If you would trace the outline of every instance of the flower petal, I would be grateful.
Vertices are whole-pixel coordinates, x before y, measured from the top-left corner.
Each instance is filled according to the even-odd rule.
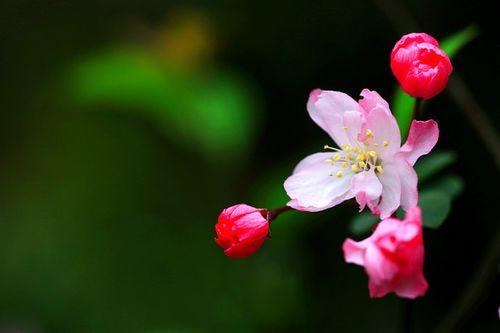
[[[397,168],[398,174],[401,184],[401,205],[405,211],[417,205],[418,201],[418,191],[417,187],[418,181],[418,177],[414,169],[399,153],[394,160],[395,166]]]
[[[359,144],[358,136],[359,137],[363,127],[366,121],[364,116],[361,112],[357,111],[346,111],[343,116],[343,129],[347,136],[347,140],[345,143],[350,145],[354,147]]]
[[[414,120],[411,125],[407,141],[401,148],[400,151],[406,159],[413,166],[420,156],[425,155],[431,151],[437,142],[439,137],[439,130],[437,122],[433,120],[423,121],[418,121]]]
[[[400,130],[396,120],[388,108],[384,107],[380,104],[377,104],[366,117],[366,128],[372,131],[374,136],[372,140],[373,142],[378,143],[380,156],[382,158],[390,157],[399,151],[401,142]]]
[[[299,163],[294,172],[284,183],[285,189],[291,200],[288,205],[296,209],[306,211],[320,211],[332,207],[337,204],[352,197],[349,191],[353,174],[351,170],[337,166],[333,166],[325,161],[332,154],[324,153],[318,153],[310,156]],[[341,177],[336,176],[339,171],[343,173]]]
[[[357,102],[345,93],[333,91],[324,91],[317,89],[311,92],[307,105],[307,109],[310,116],[316,124],[326,131],[338,145],[351,143],[346,133],[343,129],[344,113],[347,111],[356,111],[361,112],[360,108]]]
[[[388,104],[376,91],[372,91],[368,89],[363,89],[360,95],[364,98],[359,100],[359,104],[365,112],[367,114],[369,114],[371,110],[380,105],[380,106],[384,108],[389,109],[389,105]]]
[[[401,297],[413,299],[421,296],[425,295],[428,288],[428,284],[422,272],[418,274],[414,275],[401,279],[398,285],[394,290],[397,295]]]
[[[378,247],[371,243],[366,249],[365,262],[365,267],[371,279],[378,283],[391,280],[398,271],[397,266],[389,261],[385,257]]]
[[[378,205],[378,211],[380,214],[380,218],[383,219],[390,217],[399,206],[401,201],[401,182],[399,177],[398,168],[392,163],[388,163],[383,165],[384,172],[377,175],[383,187],[380,203]]]
[[[344,242],[342,247],[344,255],[344,260],[348,263],[352,263],[360,266],[364,266],[364,254],[369,243],[369,238],[363,241],[357,242],[353,240],[348,238]]]
[[[356,200],[360,207],[361,212],[364,208],[367,203],[371,210],[377,203],[379,198],[382,193],[382,185],[376,175],[372,167],[370,170],[356,174],[352,179],[352,194],[356,196]]]

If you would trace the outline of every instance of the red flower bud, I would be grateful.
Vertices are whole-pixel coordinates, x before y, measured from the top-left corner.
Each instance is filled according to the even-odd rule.
[[[217,237],[215,241],[218,245],[224,249],[226,256],[233,258],[243,258],[251,255],[258,250],[268,236],[269,230],[269,224],[267,218],[267,210],[255,208],[244,204],[238,204],[225,209],[221,213],[215,226]]]
[[[437,95],[445,88],[448,81],[448,77],[451,73],[453,69],[449,58],[443,50],[439,48],[438,42],[432,37],[424,33],[412,33],[404,36],[397,42],[391,53],[391,68],[393,73],[405,92],[414,97],[428,99]]]

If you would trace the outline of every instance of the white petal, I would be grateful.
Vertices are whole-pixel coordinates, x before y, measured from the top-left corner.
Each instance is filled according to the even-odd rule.
[[[383,173],[378,173],[378,177],[383,187],[381,198],[380,202],[378,206],[378,210],[380,213],[380,218],[383,219],[390,217],[396,210],[400,206],[401,198],[401,182],[399,178],[398,168],[392,163],[388,163],[383,165]]]
[[[352,197],[350,194],[351,180],[353,173],[350,169],[337,166],[333,166],[325,161],[328,156],[331,157],[332,153],[320,153],[309,156],[298,164],[294,172],[284,183],[285,189],[291,200],[288,204],[298,210],[311,211],[318,211],[326,209]],[[342,177],[337,177],[338,172],[342,173]]]
[[[361,112],[361,109],[356,101],[346,94],[341,92],[331,91],[323,91],[319,89],[315,89],[310,95],[307,105],[307,109],[311,118],[324,130],[326,131],[339,146],[342,144],[350,144],[350,140],[347,134],[343,129],[344,113],[348,111],[356,111]]]

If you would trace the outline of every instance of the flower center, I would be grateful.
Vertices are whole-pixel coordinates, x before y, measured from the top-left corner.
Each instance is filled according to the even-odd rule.
[[[382,165],[382,159],[379,158],[379,148],[383,149],[388,146],[389,143],[385,140],[380,143],[375,141],[375,136],[371,130],[367,129],[364,134],[364,141],[360,142],[357,139],[351,140],[356,145],[341,144],[340,148],[335,148],[325,145],[324,148],[335,152],[332,156],[324,161],[335,167],[343,169],[349,169],[357,173],[367,171],[373,168],[375,172],[382,173],[384,172]],[[343,171],[340,170],[335,173],[330,173],[330,176],[335,176],[339,178],[343,177]],[[347,132],[350,130],[346,127],[342,128]]]

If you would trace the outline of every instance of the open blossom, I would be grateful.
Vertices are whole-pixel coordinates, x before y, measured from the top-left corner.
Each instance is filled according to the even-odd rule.
[[[399,127],[386,102],[377,92],[364,89],[361,93],[362,98],[358,103],[346,94],[334,91],[323,91],[316,89],[310,95],[307,107],[310,116],[322,129],[326,131],[340,148],[324,147],[333,151],[313,154],[307,157],[298,164],[293,173],[284,183],[285,190],[291,199],[288,205],[295,209],[305,211],[320,211],[334,206],[348,199],[356,198],[361,210],[366,206],[375,214],[380,214],[382,219],[390,216],[400,205],[405,209],[416,205],[418,200],[417,179],[413,166],[417,159],[431,151],[438,139],[439,132],[436,121],[413,121],[407,141],[402,147]]]
[[[215,226],[217,237],[215,240],[218,245],[224,249],[226,256],[233,258],[239,258],[248,257],[258,250],[268,236],[269,230],[269,224],[267,218],[267,210],[255,208],[244,204],[238,204],[225,209],[221,213]]]
[[[346,262],[364,266],[369,278],[369,291],[372,298],[382,297],[391,292],[395,292],[398,296],[412,299],[424,295],[428,288],[428,284],[423,274],[424,253],[421,216],[420,208],[415,206],[409,209],[403,222],[393,217],[380,222],[371,236],[363,241],[357,242],[347,238],[343,245],[344,257]]]
[[[449,58],[443,50],[439,48],[438,42],[432,37],[424,33],[412,33],[404,36],[397,42],[391,53],[391,68],[395,76],[405,92],[412,96],[428,99],[438,94],[445,88],[448,81],[448,77],[452,71],[452,66]]]

